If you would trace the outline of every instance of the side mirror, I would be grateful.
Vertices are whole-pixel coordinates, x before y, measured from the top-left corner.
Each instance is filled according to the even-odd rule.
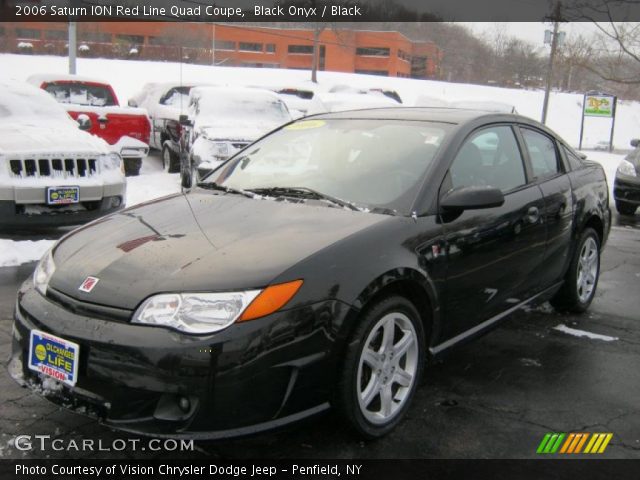
[[[636,138],[635,138],[630,141],[630,145],[635,148],[640,144],[640,139]]]
[[[88,115],[84,114],[80,114],[76,120],[78,124],[79,129],[83,131],[88,131],[92,128],[92,124],[91,120]]]
[[[129,107],[138,107],[138,106],[137,102],[133,99],[129,99],[127,104],[128,104]]]
[[[193,125],[193,122],[191,121],[187,115],[186,115],[183,114],[179,116],[179,124],[183,126],[190,127],[194,126]]]
[[[445,211],[459,211],[501,207],[504,203],[504,195],[498,188],[487,186],[469,186],[454,189],[446,193],[441,199],[440,204],[441,208]]]

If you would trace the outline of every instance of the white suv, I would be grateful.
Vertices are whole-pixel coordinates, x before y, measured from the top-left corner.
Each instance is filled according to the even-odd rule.
[[[48,93],[26,84],[0,79],[0,227],[4,229],[59,226],[80,224],[124,207],[126,192],[126,182],[122,169],[122,160],[118,153],[110,151],[108,144],[101,139],[81,130],[64,109]],[[79,122],[85,130],[89,126],[85,123]]]

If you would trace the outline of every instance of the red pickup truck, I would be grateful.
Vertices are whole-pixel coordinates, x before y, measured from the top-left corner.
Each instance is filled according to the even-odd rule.
[[[103,139],[111,145],[116,145],[121,153],[126,175],[137,175],[141,167],[142,161],[148,154],[151,125],[145,109],[120,106],[118,99],[111,85],[99,80],[73,75],[68,75],[46,74],[48,75],[33,75],[28,78],[28,82],[50,93],[68,112],[75,119],[84,121],[89,132]]]

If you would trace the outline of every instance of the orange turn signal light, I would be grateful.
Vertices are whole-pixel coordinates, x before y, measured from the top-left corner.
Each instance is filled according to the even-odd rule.
[[[275,312],[285,306],[297,292],[303,284],[303,280],[296,280],[294,281],[280,284],[272,285],[263,290],[249,305],[239,319],[238,322],[260,318]]]

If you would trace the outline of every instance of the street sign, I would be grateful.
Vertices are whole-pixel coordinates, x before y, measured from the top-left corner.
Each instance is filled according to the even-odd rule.
[[[606,117],[609,118],[613,117],[614,113],[615,97],[606,95],[585,95],[584,108],[584,116]]]

